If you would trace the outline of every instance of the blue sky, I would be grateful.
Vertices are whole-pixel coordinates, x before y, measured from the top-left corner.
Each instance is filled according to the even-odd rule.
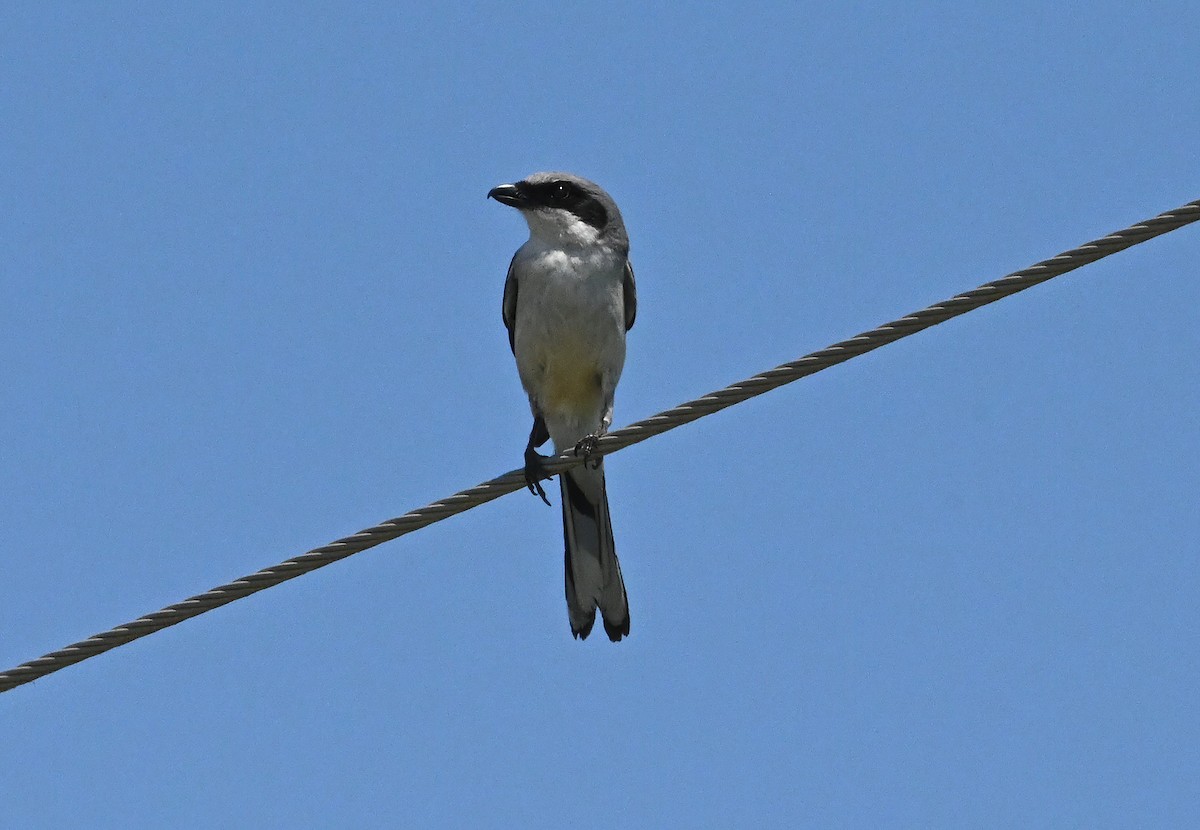
[[[0,662],[5,668],[518,466],[530,423],[498,313],[505,266],[526,232],[515,213],[483,198],[490,187],[540,169],[570,169],[601,182],[619,201],[630,229],[641,303],[614,419],[623,425],[1200,196],[1195,137],[1200,126],[1195,4],[1059,4],[746,4],[647,10],[636,4],[497,4],[458,10],[408,4],[25,4],[5,10],[0,28],[0,432]],[[1191,227],[615,456],[607,463],[612,512],[633,614],[629,641],[571,640],[563,601],[559,512],[519,493],[0,696],[0,813],[8,827],[414,826],[1177,827],[1200,823],[1200,566],[1197,228]]]

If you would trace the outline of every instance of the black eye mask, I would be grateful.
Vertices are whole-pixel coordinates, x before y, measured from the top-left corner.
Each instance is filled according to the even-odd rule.
[[[582,221],[598,230],[602,230],[608,224],[608,213],[604,206],[595,198],[570,182],[554,181],[535,185],[525,183],[519,185],[523,194],[533,203],[544,207],[568,210]]]

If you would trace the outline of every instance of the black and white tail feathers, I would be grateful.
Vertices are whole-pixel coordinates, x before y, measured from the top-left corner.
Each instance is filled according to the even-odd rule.
[[[596,609],[600,610],[605,630],[610,640],[616,642],[630,633],[630,620],[626,593],[615,548],[605,487],[603,460],[595,469],[588,462],[559,475],[563,510],[565,557],[565,584],[567,605],[572,633],[576,638],[586,638],[593,627]]]

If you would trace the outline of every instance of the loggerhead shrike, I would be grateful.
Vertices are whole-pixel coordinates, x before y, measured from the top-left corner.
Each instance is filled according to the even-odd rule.
[[[636,313],[635,279],[628,258],[629,241],[615,201],[595,183],[571,174],[545,172],[493,188],[487,196],[521,211],[531,235],[512,258],[503,293],[503,317],[523,387],[528,395],[534,421],[524,455],[526,486],[548,504],[541,482],[548,477],[536,448],[550,438],[557,453],[571,449],[587,458],[584,463],[560,475],[565,545],[565,586],[570,625],[574,637],[587,638],[599,607],[607,637],[616,642],[631,631],[627,598],[613,539],[602,458],[590,458],[596,443],[612,423],[614,392],[624,366],[626,333],[633,325]]]

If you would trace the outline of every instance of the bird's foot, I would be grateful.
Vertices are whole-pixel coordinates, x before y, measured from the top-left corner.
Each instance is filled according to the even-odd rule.
[[[525,461],[524,474],[526,485],[530,492],[539,497],[547,506],[551,504],[541,483],[544,480],[548,480],[552,477],[545,472],[544,461],[545,457],[536,452],[533,447],[530,446],[526,448],[524,457]]]
[[[595,450],[601,436],[593,434],[585,437],[578,442],[573,450],[576,456],[583,456],[585,466],[589,466],[593,469],[597,469],[601,463],[602,457],[592,458]]]

